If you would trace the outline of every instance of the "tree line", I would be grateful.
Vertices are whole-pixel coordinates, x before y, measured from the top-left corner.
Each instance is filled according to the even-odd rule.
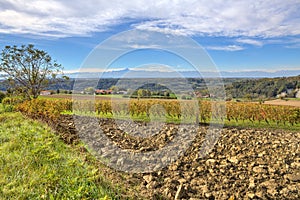
[[[273,98],[285,92],[287,97],[294,98],[298,89],[300,88],[300,74],[299,76],[291,77],[266,78],[258,79],[251,79],[236,81],[230,84],[226,85],[227,96],[231,96],[233,98]]]

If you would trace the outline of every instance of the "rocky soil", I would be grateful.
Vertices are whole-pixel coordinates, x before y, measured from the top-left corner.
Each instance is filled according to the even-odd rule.
[[[98,134],[97,130],[102,130],[106,138],[120,149],[129,151],[135,154],[158,151],[166,146],[174,140],[176,144],[180,144],[193,135],[193,140],[184,147],[185,151],[176,152],[180,157],[176,160],[169,159],[170,164],[163,166],[163,162],[167,162],[166,158],[157,164],[158,168],[155,172],[139,173],[130,173],[131,166],[124,160],[118,160],[118,166],[126,164],[128,173],[111,170],[115,178],[125,177],[128,187],[139,185],[131,194],[134,199],[232,199],[300,199],[300,132],[273,130],[263,130],[227,128],[221,129],[217,127],[212,131],[220,131],[219,137],[207,137],[209,127],[201,126],[191,129],[173,124],[161,124],[131,123],[124,121],[116,121],[109,119],[96,120],[89,117],[76,117],[75,123],[73,116],[62,116],[60,123],[54,127],[66,142],[71,143],[79,139],[91,138],[86,142],[95,148],[102,138],[92,137]],[[102,150],[99,154],[105,154],[102,143]],[[165,154],[164,156],[170,157],[174,154]],[[212,149],[202,147],[208,147],[212,147]]]

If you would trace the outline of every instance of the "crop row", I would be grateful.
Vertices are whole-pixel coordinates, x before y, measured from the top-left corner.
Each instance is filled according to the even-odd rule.
[[[199,101],[160,100],[132,99],[125,101],[110,101],[106,100],[96,101],[90,101],[54,100],[36,99],[18,104],[17,109],[25,114],[35,118],[42,118],[57,119],[62,112],[89,113],[95,113],[101,116],[125,116],[130,117],[134,116],[139,117],[149,117],[153,116],[158,117],[167,117],[177,120],[187,119],[207,123],[211,121],[222,121],[226,120],[231,121],[244,121],[259,122],[264,121],[267,123],[273,122],[279,124],[290,124],[292,125],[300,123],[300,109],[296,107],[286,106],[278,106],[252,103],[236,102]]]

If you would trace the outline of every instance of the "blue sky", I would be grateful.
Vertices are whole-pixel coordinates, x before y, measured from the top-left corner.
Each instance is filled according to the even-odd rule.
[[[41,0],[23,1],[4,0],[0,1],[0,49],[7,45],[16,45],[32,43],[37,47],[45,50],[63,66],[68,73],[78,70],[86,57],[98,44],[123,31],[134,29],[159,32],[166,34],[173,34],[192,38],[200,44],[208,53],[220,71],[249,71],[254,70],[273,71],[285,69],[300,69],[300,1],[296,0],[232,1],[166,1],[162,0],[150,2],[141,0],[121,1],[113,0],[109,1],[97,0],[75,1]],[[115,62],[112,68],[129,68],[139,65],[153,62],[188,69],[185,61],[165,52],[145,50],[139,50]]]

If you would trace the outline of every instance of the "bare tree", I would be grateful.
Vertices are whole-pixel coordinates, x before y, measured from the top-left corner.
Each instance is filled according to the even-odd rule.
[[[23,92],[28,99],[37,98],[42,90],[49,85],[50,81],[56,80],[58,74],[62,73],[63,67],[55,61],[53,61],[50,55],[45,51],[34,48],[34,45],[30,44],[26,46],[22,45],[21,47],[15,46],[6,46],[2,51],[1,55],[0,72],[2,72],[4,77],[8,79],[11,86],[14,90]]]

